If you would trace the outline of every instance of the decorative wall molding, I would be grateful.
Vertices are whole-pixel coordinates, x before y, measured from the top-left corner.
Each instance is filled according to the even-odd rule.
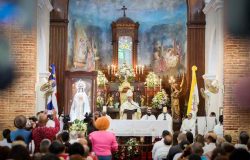
[[[210,2],[206,4],[205,8],[203,10],[204,14],[207,14],[212,11],[216,11],[215,12],[219,9],[223,8],[224,6],[224,0],[211,0]]]

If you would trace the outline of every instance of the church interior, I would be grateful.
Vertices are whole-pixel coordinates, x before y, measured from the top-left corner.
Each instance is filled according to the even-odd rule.
[[[250,88],[250,15],[249,10],[250,2],[246,0],[235,1],[231,0],[117,0],[45,0],[24,1],[1,0],[0,7],[0,159],[39,159],[59,158],[64,160],[75,159],[109,160],[114,159],[145,159],[188,160],[205,159],[209,160],[220,159],[232,160],[237,159],[250,160],[250,98],[248,93]]]

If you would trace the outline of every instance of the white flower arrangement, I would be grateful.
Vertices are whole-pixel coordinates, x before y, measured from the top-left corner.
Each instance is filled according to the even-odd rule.
[[[153,72],[149,72],[148,76],[147,74],[145,85],[150,88],[151,88],[155,87],[160,86],[161,81],[157,75]]]
[[[166,93],[164,89],[162,89],[162,91],[157,92],[157,93],[152,100],[152,107],[155,108],[162,109],[163,106],[168,106],[170,101],[170,100],[167,93]]]
[[[97,108],[101,108],[104,104],[104,98],[102,96],[98,96],[96,100],[96,102]]]
[[[107,77],[106,79],[105,73],[104,75],[102,71],[98,71],[97,79],[97,83],[98,87],[105,86],[108,82]]]
[[[134,70],[132,66],[129,66],[125,63],[123,63],[123,64],[118,70],[116,74],[117,77],[122,81],[128,80],[129,81],[133,80],[135,76]]]
[[[73,123],[70,127],[69,130],[72,131],[83,132],[84,134],[87,130],[87,124],[83,122],[85,121],[81,120],[76,119],[76,121],[75,119]]]

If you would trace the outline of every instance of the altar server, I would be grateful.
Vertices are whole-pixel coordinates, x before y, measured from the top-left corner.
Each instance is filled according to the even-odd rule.
[[[170,130],[172,133],[172,127],[173,121],[171,116],[167,111],[167,107],[163,107],[163,112],[158,116],[157,120],[163,121],[167,121],[165,122],[170,124],[169,132]]]
[[[142,116],[141,120],[156,120],[156,117],[153,115],[151,110],[153,109],[151,108],[147,108],[147,113],[143,116]]]

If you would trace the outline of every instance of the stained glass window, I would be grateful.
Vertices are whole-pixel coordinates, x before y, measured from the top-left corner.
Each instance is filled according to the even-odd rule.
[[[121,67],[123,63],[125,63],[130,66],[131,64],[132,66],[132,37],[128,36],[121,36],[119,37],[118,50],[118,67]]]

